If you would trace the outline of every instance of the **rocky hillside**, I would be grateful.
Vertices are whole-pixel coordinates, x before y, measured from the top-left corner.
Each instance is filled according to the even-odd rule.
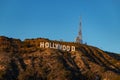
[[[89,46],[84,44],[80,44],[69,42],[67,42],[51,41],[57,43],[60,43],[66,45],[72,45],[76,46],[76,51],[70,52],[60,50],[56,49],[44,48],[40,48],[39,46],[40,41],[47,41],[52,42],[49,40],[41,38],[31,39],[27,39],[23,41],[19,40],[20,39],[15,39],[2,36],[0,38],[0,80],[120,80],[120,55],[114,53],[106,52],[95,47]]]

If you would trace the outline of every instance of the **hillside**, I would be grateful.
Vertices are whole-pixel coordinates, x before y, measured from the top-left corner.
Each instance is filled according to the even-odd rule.
[[[0,36],[0,80],[120,80],[120,55],[117,54],[104,51],[92,46],[70,42],[50,41],[52,40],[41,38],[31,39],[27,39],[23,41],[22,41],[19,39],[15,39],[2,36]],[[65,51],[56,49],[44,48],[40,48],[40,43],[41,41],[46,42],[46,41],[51,42],[53,42],[65,45],[72,45],[76,47],[76,51]]]

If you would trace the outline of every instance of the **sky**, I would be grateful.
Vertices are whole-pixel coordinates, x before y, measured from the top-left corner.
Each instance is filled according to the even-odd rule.
[[[37,38],[41,37],[44,38],[48,38],[52,40],[58,40],[62,39],[63,41],[74,42],[76,37],[78,34],[79,25],[80,21],[80,15],[82,18],[82,30],[83,42],[88,44],[89,45],[95,46],[103,50],[118,53],[120,54],[120,0],[0,0],[0,36],[6,36],[12,38],[18,38],[22,40],[26,39],[27,38]]]

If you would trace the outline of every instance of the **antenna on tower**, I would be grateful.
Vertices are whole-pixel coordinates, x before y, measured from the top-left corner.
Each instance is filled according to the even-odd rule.
[[[80,17],[80,22],[79,27],[78,36],[76,38],[76,43],[81,43],[82,44],[83,43],[82,38],[82,17]]]

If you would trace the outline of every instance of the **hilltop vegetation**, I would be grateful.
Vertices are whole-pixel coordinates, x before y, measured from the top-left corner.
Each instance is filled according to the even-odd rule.
[[[39,42],[42,41],[47,41],[51,42],[51,40],[47,39],[40,38],[32,39],[27,39],[23,41],[19,40],[20,39],[15,39],[2,36],[0,38],[0,80],[120,80],[120,55],[114,53],[106,52],[95,47],[90,46],[83,44],[79,44],[71,42],[67,42],[53,41],[52,42],[58,43],[66,45],[72,45],[76,46],[76,51],[74,52],[70,52],[54,49],[49,49],[40,48],[39,46]]]

